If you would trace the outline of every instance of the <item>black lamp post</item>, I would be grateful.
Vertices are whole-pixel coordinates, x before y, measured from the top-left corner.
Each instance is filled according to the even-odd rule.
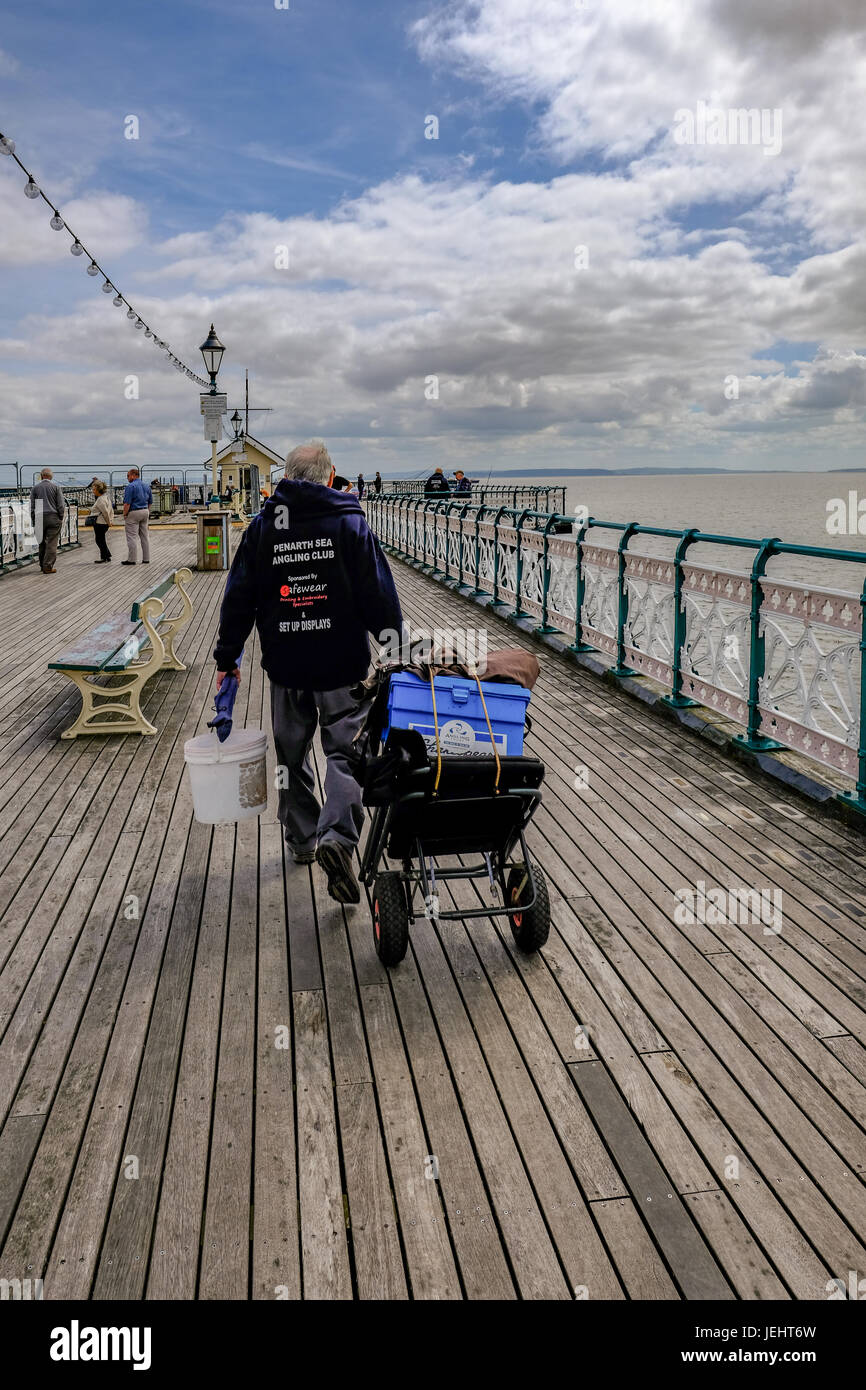
[[[210,395],[217,395],[217,390],[216,378],[225,349],[215,332],[214,325],[211,324],[209,335],[200,348],[206,369],[210,377]],[[218,505],[219,501],[217,477],[217,445],[215,436],[211,441],[212,451],[211,469],[212,481],[211,506]],[[214,435],[219,436],[220,431],[216,430]]]
[[[200,348],[206,370],[210,377],[210,394],[216,394],[216,379],[225,349],[215,332],[214,325],[211,324],[209,335]]]

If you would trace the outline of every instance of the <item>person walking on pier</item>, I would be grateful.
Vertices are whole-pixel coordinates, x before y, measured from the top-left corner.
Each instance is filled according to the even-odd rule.
[[[333,487],[335,471],[324,443],[315,441],[295,448],[288,455],[285,475],[242,537],[227,580],[214,656],[217,666],[217,691],[228,673],[239,677],[237,662],[255,622],[259,635],[262,665],[270,680],[273,729],[278,764],[279,816],[290,853],[297,864],[317,860],[327,875],[330,897],[345,904],[361,900],[352,860],[363,823],[361,789],[351,770],[352,743],[364,719],[349,689],[367,675],[370,663],[369,635],[402,630],[402,615],[391,571],[355,497]],[[326,763],[323,806],[319,804],[310,748],[318,725]]]
[[[41,532],[39,538],[38,555],[40,567],[44,574],[56,573],[56,557],[66,505],[62,490],[54,481],[51,468],[42,468],[39,482],[32,486],[30,496],[30,509],[31,523],[37,528],[37,504],[41,502]]]
[[[381,493],[382,489],[382,480],[380,472],[377,470],[374,477],[373,486],[374,491],[377,495]]]
[[[113,520],[114,515],[112,503],[107,493],[107,487],[104,481],[95,478],[92,485],[94,500],[90,515],[95,518],[93,525],[94,534],[100,557],[95,563],[104,563],[110,561],[112,557],[107,544],[107,535]]]
[[[125,520],[125,531],[128,550],[128,558],[120,563],[124,565],[132,565],[137,563],[138,555],[138,545],[140,540],[143,563],[150,563],[148,522],[153,499],[151,485],[141,480],[139,468],[131,468],[127,473],[128,480],[123,499],[123,512]]]

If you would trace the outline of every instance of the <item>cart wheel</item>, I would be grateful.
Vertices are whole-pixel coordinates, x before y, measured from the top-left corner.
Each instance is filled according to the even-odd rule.
[[[512,866],[506,884],[508,906],[512,907],[523,901],[530,901],[535,896],[535,902],[523,912],[512,915],[509,919],[516,943],[521,950],[527,953],[535,952],[546,943],[549,934],[550,918],[550,908],[548,890],[545,875],[538,865],[529,863],[529,878],[523,865]]]
[[[397,965],[405,956],[408,946],[409,932],[406,896],[400,874],[393,871],[377,874],[373,888],[373,920],[375,947],[380,960],[388,967]]]

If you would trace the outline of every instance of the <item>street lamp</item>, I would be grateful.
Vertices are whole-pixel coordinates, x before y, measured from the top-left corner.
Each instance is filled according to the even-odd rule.
[[[210,388],[211,394],[216,394],[216,379],[225,349],[215,332],[214,326],[212,322],[208,337],[200,347],[206,370],[210,376],[211,384]]]
[[[225,408],[226,398],[218,396],[216,379],[225,350],[224,346],[219,339],[212,322],[208,336],[200,348],[206,370],[210,378],[210,393],[201,397],[202,412],[205,416],[206,436],[209,427],[212,450],[211,472],[212,478],[211,506],[219,506],[219,500],[217,478],[217,443],[221,436],[220,419]]]
[[[237,410],[237,408],[231,417],[230,422],[233,428],[235,440],[239,438],[241,433],[240,429],[241,421],[241,416]]]

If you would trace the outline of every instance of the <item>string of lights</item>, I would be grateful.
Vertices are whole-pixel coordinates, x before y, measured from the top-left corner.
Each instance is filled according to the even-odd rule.
[[[91,277],[103,276],[102,291],[107,295],[113,295],[112,305],[121,308],[126,306],[126,316],[136,330],[143,331],[145,337],[166,353],[173,366],[202,387],[208,388],[210,384],[190,369],[172,350],[169,344],[158,336],[141,317],[128,300],[116,287],[112,280],[64,220],[59,211],[36,182],[17,154],[15,143],[0,132],[0,154],[12,158],[28,179],[23,190],[26,197],[32,200],[41,198],[53,212],[49,226],[57,232],[66,231],[72,239],[70,250],[74,257],[88,257],[87,274]]]

